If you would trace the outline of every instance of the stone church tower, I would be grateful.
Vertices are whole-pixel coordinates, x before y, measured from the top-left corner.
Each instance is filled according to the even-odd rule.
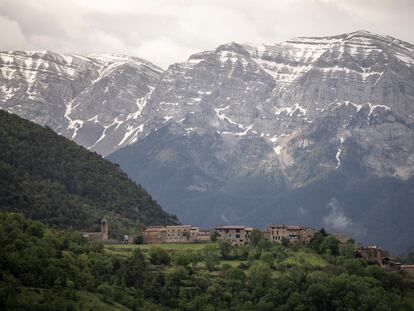
[[[101,221],[101,227],[102,239],[103,241],[107,241],[109,238],[108,239],[109,234],[109,231],[107,219],[104,217]]]

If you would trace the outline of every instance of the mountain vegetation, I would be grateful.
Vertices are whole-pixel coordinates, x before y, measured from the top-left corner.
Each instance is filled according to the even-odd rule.
[[[349,250],[354,246],[352,240],[343,248],[330,236],[321,231],[309,247],[274,245],[264,240],[259,240],[256,246],[249,245],[237,247],[225,243],[207,244],[203,247],[170,250],[159,247],[142,248],[138,245],[122,245],[128,250],[125,254],[115,251],[107,251],[117,247],[109,245],[105,249],[101,243],[89,243],[79,234],[69,230],[62,231],[51,229],[36,221],[28,220],[19,214],[1,212],[0,220],[0,309],[5,310],[195,310],[255,310],[259,311],[276,310],[414,310],[414,293],[411,280],[396,272],[387,272],[379,267],[354,258]]]
[[[414,45],[396,38],[360,30],[354,32],[322,37],[299,37],[279,43],[261,44],[226,43],[208,51],[193,54],[184,62],[171,64],[165,71],[144,60],[129,56],[113,54],[74,55],[43,51],[16,51],[0,52],[1,83],[0,108],[47,127],[118,164],[129,177],[144,186],[166,211],[176,214],[181,221],[207,228],[218,223],[228,224],[244,223],[262,227],[270,223],[296,223],[346,234],[366,244],[374,242],[397,253],[412,249],[414,228],[410,222],[413,216],[414,137]]]
[[[43,222],[54,227],[68,227],[93,230],[97,229],[101,218],[105,215],[109,220],[112,234],[121,236],[130,231],[136,232],[139,226],[155,224],[174,224],[178,222],[176,218],[164,212],[161,208],[141,186],[130,180],[126,174],[116,165],[111,163],[95,153],[89,151],[71,141],[54,133],[51,129],[40,126],[4,111],[0,111],[0,211],[18,211],[29,217]]]

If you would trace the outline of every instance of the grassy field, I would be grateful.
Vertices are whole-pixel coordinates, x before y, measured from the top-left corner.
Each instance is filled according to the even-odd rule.
[[[86,311],[93,310],[109,311],[111,310],[122,311],[131,310],[115,302],[104,301],[102,296],[98,294],[84,291],[75,291],[77,297],[78,297],[74,303],[76,310]],[[27,288],[21,288],[19,292],[18,300],[27,304],[34,306],[44,305],[46,301],[45,300],[45,294],[49,293],[52,291],[47,289]]]
[[[238,267],[241,263],[245,263],[246,265],[247,261],[245,260],[221,260],[220,263],[221,265],[225,264],[229,265],[233,267]]]
[[[164,244],[149,244],[133,245],[129,245],[127,246],[133,247],[133,246],[141,248],[143,250],[147,250],[151,248],[152,247],[159,247],[166,250],[173,251],[194,250],[200,250],[204,248],[209,245],[215,245],[215,243],[192,243],[184,244],[166,243]]]
[[[78,306],[79,310],[85,311],[94,310],[108,311],[113,310],[125,311],[129,310],[131,310],[117,303],[113,302],[104,302],[98,294],[90,293],[91,292],[78,291],[78,296],[79,294],[80,301]]]
[[[183,251],[197,251],[201,250],[206,247],[216,245],[215,243],[205,243],[183,244],[179,244],[169,243],[167,244],[142,244],[138,245],[130,244],[114,244],[105,246],[105,251],[109,254],[117,256],[125,257],[129,256],[134,249],[138,248],[142,250],[144,254],[148,252],[150,248],[155,247],[159,247],[167,251],[172,254],[176,252]],[[226,264],[236,267],[240,265],[240,263],[246,263],[246,261],[240,260],[221,260],[219,264]],[[204,267],[204,263],[199,263],[198,266],[200,267]]]
[[[216,245],[213,243],[195,243],[183,244],[168,243],[164,244],[138,244],[140,245],[132,244],[111,244],[105,245],[105,250],[108,254],[122,256],[122,257],[129,256],[133,250],[137,248],[141,249],[145,254],[148,250],[153,247],[159,247],[170,252],[184,251],[188,250],[195,251],[201,250],[207,246]]]
[[[145,254],[148,253],[149,249],[153,247],[159,247],[173,254],[180,251],[199,251],[206,247],[216,245],[213,243],[177,244],[170,243],[166,244],[142,244],[138,245],[132,244],[119,244],[105,245],[105,251],[109,254],[122,257],[126,257],[130,255],[134,249],[140,248]],[[288,257],[282,261],[282,263],[297,266],[309,265],[322,268],[326,266],[327,262],[322,257],[317,254],[304,249],[297,250],[288,250]],[[220,264],[227,264],[237,268],[241,263],[245,263],[248,261],[238,260],[221,260]],[[203,266],[203,262],[198,265]]]
[[[322,257],[317,254],[303,250],[298,250],[300,251],[289,251],[288,253],[288,257],[282,262],[284,263],[301,266],[306,265],[310,265],[316,267],[324,267],[328,264],[327,263]]]

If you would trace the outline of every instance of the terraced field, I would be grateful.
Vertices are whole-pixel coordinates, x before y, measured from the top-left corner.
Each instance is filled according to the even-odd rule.
[[[110,244],[105,246],[105,250],[110,254],[122,256],[128,256],[133,250],[137,248],[141,249],[145,254],[148,250],[154,247],[158,247],[172,253],[180,251],[196,251],[204,249],[207,246],[211,246],[216,244],[214,243],[197,243],[181,244],[170,243],[166,244]]]
[[[130,255],[134,249],[140,248],[146,255],[151,248],[158,247],[167,251],[172,255],[182,251],[199,251],[207,247],[217,246],[217,243],[203,243],[181,244],[167,243],[169,244],[142,244],[138,245],[134,244],[113,244],[105,246],[105,251],[109,254],[122,257],[126,257]],[[305,248],[302,248],[297,250],[292,249],[288,250],[286,258],[280,263],[289,266],[303,266],[308,265],[321,268],[325,267],[327,263],[321,256]],[[227,260],[220,260],[220,264],[227,264],[236,267],[243,263],[247,263],[247,260],[239,260],[229,259]],[[204,264],[200,263],[201,267]]]

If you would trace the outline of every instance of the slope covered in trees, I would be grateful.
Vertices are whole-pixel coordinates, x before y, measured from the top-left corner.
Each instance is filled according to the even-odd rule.
[[[89,243],[78,234],[68,231],[51,230],[38,222],[29,220],[16,213],[0,213],[0,310],[163,310],[207,311],[220,310],[244,311],[337,310],[414,310],[414,294],[411,281],[400,273],[385,271],[379,267],[354,258],[345,249],[339,248],[333,237],[321,235],[308,247],[274,245],[262,239],[256,245],[232,246],[226,241],[208,245],[197,250],[181,250],[171,251],[152,246],[147,252],[138,245],[131,246],[129,254],[123,257],[108,251],[109,245],[105,249],[101,243]],[[241,263],[237,264],[232,258],[238,258]]]
[[[113,233],[121,235],[125,231],[136,229],[138,225],[163,224],[172,224],[177,222],[176,217],[165,213],[161,208],[141,186],[136,184],[117,166],[78,145],[56,134],[52,130],[35,124],[4,111],[0,111],[0,209],[4,211],[18,211],[31,218],[38,220],[55,227],[69,227],[94,230],[103,216],[109,218]]]

